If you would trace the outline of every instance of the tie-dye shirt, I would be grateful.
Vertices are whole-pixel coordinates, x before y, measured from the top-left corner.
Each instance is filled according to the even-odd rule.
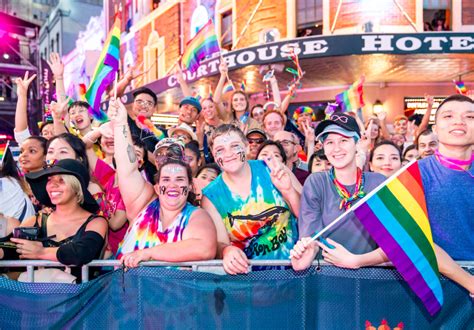
[[[203,190],[203,194],[213,203],[222,218],[230,238],[231,244],[242,249],[249,259],[288,259],[290,251],[298,239],[297,221],[283,197],[271,181],[269,168],[261,161],[249,161],[251,172],[251,190],[249,196],[245,199],[229,190],[221,175],[212,182]]]
[[[145,209],[140,212],[132,226],[130,226],[123,240],[120,244],[117,253],[117,260],[124,254],[129,253],[134,251],[152,247],[167,243],[177,242],[182,240],[184,230],[192,214],[197,208],[187,202],[180,214],[176,217],[174,221],[168,228],[164,229],[160,220],[159,207],[160,209],[159,200],[157,199],[148,205]]]

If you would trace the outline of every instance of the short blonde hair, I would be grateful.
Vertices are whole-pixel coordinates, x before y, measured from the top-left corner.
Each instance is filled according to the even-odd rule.
[[[65,174],[61,174],[60,176],[66,184],[70,186],[74,192],[77,198],[77,202],[81,205],[84,201],[84,195],[83,193],[81,184],[78,178],[77,178],[73,175]]]

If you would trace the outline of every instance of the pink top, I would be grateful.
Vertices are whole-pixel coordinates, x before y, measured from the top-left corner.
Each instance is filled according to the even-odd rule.
[[[108,202],[109,209],[108,212],[111,217],[117,210],[121,210],[125,211],[125,206],[123,202],[119,188],[114,185],[116,171],[109,165],[102,160],[98,159],[93,175],[98,181],[105,191],[105,196]],[[111,251],[115,255],[117,251],[119,243],[122,241],[129,226],[127,221],[122,228],[116,231],[109,230],[108,235],[108,243]]]

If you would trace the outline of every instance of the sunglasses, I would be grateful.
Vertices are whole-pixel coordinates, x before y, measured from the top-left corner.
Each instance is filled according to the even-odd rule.
[[[264,138],[253,139],[249,138],[251,139],[248,139],[248,143],[251,144],[261,144],[266,141],[265,140]]]

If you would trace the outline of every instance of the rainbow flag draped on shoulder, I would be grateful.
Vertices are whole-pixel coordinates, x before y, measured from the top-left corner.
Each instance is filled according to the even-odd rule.
[[[422,181],[417,161],[406,166],[353,206],[352,210],[373,238],[382,249],[414,292],[422,301],[428,311],[432,315],[436,314],[441,308],[443,304],[443,295],[435,253],[431,230],[428,217]]]
[[[363,84],[366,78],[362,76],[362,77],[351,85],[348,89],[341,93],[336,95],[335,100],[341,107],[342,112],[355,111],[360,108],[362,108],[365,104],[363,98]]]
[[[109,32],[101,53],[99,60],[92,77],[90,85],[85,95],[86,99],[91,106],[90,113],[96,121],[104,122],[108,120],[107,115],[100,107],[101,98],[106,89],[114,80],[119,67],[120,53],[120,48],[121,20],[117,15],[112,29]]]
[[[181,58],[181,63],[188,71],[192,72],[196,71],[200,64],[200,61],[206,57],[220,51],[219,45],[212,20],[209,20],[197,33],[187,44]]]

